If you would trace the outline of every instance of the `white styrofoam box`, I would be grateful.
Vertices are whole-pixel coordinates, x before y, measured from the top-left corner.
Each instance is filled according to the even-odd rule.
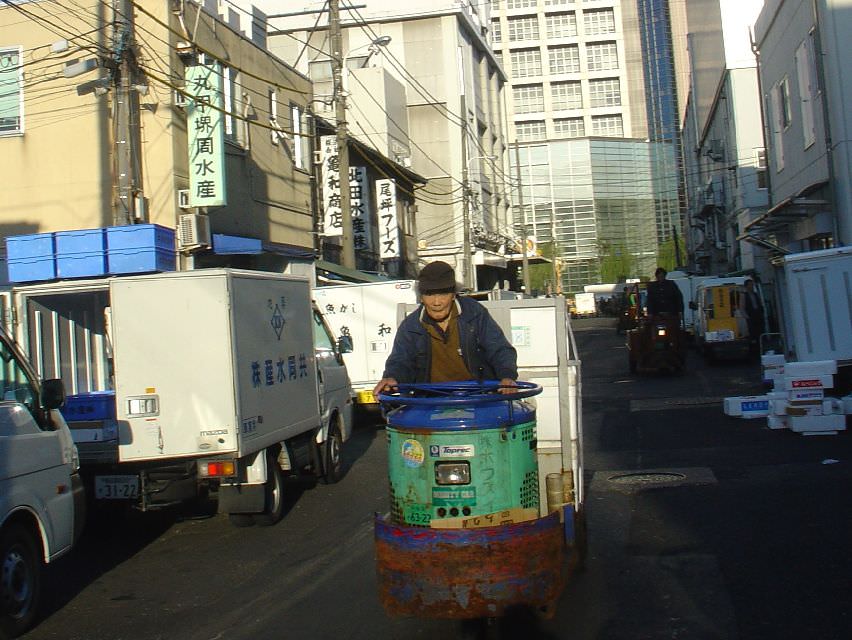
[[[833,375],[837,373],[837,360],[821,360],[819,361],[810,361],[792,362],[786,363],[785,368],[786,374],[790,377],[804,378],[818,376]]]
[[[795,432],[802,433],[827,434],[833,434],[846,429],[845,420],[845,416],[841,415],[816,416],[811,415],[809,416],[788,416],[787,421],[790,429]]]
[[[771,405],[770,416],[787,416],[787,406],[788,402],[786,398],[770,398]]]
[[[852,394],[841,398],[843,410],[843,414],[848,415],[852,415]]]
[[[832,388],[834,383],[833,376],[829,374],[823,375],[803,376],[793,375],[787,370],[784,375],[784,385],[787,390],[800,389],[809,389]]]
[[[767,416],[767,425],[769,429],[777,430],[778,429],[784,429],[788,428],[788,419],[786,415],[771,415],[771,414]]]
[[[766,367],[771,366],[783,366],[786,362],[784,354],[763,354],[761,357],[761,364]]]
[[[804,389],[792,389],[787,392],[787,399],[794,402],[799,401],[809,401],[822,400],[824,397],[824,389],[820,388],[813,389],[811,388],[806,388]]]
[[[783,387],[784,379],[784,373],[783,366],[775,369],[769,368],[765,368],[762,375],[762,379],[765,384],[772,384],[773,387]]]
[[[825,398],[822,403],[823,413],[824,415],[843,414],[843,404],[842,400],[835,398]]]
[[[748,418],[766,417],[769,413],[770,405],[769,397],[765,396],[753,396],[731,397],[724,398],[723,405],[724,413],[729,416]]]

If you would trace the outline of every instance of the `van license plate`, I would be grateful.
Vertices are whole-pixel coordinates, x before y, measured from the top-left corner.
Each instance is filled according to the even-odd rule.
[[[127,475],[127,476],[120,475],[118,476],[95,476],[95,499],[133,499],[138,497],[139,489],[139,480],[138,476]]]

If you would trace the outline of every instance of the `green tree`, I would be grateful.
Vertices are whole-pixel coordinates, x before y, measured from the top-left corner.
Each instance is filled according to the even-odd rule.
[[[670,272],[679,266],[678,261],[678,248],[681,261],[686,257],[686,249],[685,244],[682,239],[677,238],[677,245],[675,237],[671,237],[659,245],[658,249],[657,264]]]
[[[616,244],[606,241],[602,241],[598,243],[598,252],[600,263],[600,267],[601,279],[603,283],[615,283],[624,281],[626,278],[633,277],[633,273],[635,261],[632,255],[623,245]]]
[[[538,253],[543,257],[548,258],[551,262],[540,264],[530,264],[530,282],[531,288],[543,294],[545,292],[547,283],[553,281],[553,270],[552,261],[554,258],[554,242],[540,242],[538,245]]]

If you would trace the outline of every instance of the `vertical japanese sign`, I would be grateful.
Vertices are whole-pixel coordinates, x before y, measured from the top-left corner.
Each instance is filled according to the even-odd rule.
[[[322,136],[320,142],[322,157],[324,236],[342,236],[342,214],[340,198],[340,182],[338,148],[336,136]],[[370,221],[369,190],[366,167],[350,167],[349,172],[350,201],[354,248],[366,250],[372,249],[372,239],[370,231]]]
[[[219,62],[186,67],[185,85],[189,98],[187,106],[188,150],[190,179],[190,207],[222,206],[227,204],[225,172],[224,131],[224,98],[222,66]]]
[[[399,237],[399,227],[397,214],[396,193],[395,181],[391,179],[376,180],[376,195],[380,244],[380,259],[398,258],[400,254]]]

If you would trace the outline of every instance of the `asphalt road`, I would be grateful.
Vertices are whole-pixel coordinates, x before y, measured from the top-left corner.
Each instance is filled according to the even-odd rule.
[[[288,513],[276,527],[239,529],[202,509],[125,517],[103,515],[91,521],[77,550],[51,567],[46,615],[27,638],[68,640],[361,639],[545,638],[586,640],[729,639],[852,639],[852,435],[810,437],[766,429],[765,421],[728,418],[721,411],[721,397],[760,391],[757,362],[707,365],[690,352],[686,374],[675,376],[628,376],[626,352],[609,319],[574,323],[582,361],[586,506],[589,536],[588,566],[567,585],[553,620],[515,619],[486,623],[386,618],[377,597],[372,538],[372,513],[387,510],[386,445],[382,429],[362,424],[346,447],[346,477],[333,487],[300,480],[288,484]]]

